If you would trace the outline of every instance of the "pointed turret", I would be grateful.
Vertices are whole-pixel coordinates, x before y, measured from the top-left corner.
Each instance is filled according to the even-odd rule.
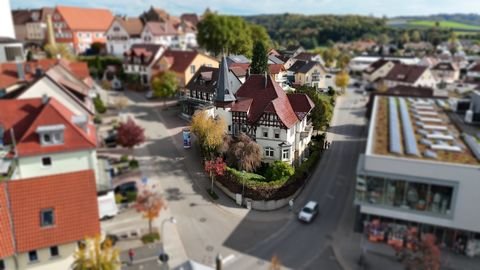
[[[227,57],[223,56],[222,61],[219,68],[219,74],[217,84],[215,101],[224,103],[225,102],[232,102],[236,100],[230,85],[229,70],[226,58]]]

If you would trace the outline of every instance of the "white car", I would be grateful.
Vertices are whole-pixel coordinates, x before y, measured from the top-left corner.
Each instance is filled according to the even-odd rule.
[[[298,215],[298,219],[301,221],[308,223],[310,223],[315,217],[318,213],[318,203],[314,201],[309,201],[302,209],[299,213]]]

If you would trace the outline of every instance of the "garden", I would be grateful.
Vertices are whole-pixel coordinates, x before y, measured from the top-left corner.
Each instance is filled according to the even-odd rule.
[[[225,124],[223,119],[209,117],[206,112],[197,112],[192,119],[192,132],[196,135],[204,160],[205,169],[211,180],[211,186],[207,191],[213,199],[218,198],[213,187],[215,180],[233,193],[242,194],[247,198],[254,200],[279,200],[291,196],[304,185],[312,168],[320,158],[323,144],[323,135],[314,136],[308,148],[309,158],[299,165],[296,161],[294,166],[282,161],[276,161],[269,163],[262,162],[262,147],[248,136],[244,134],[234,137],[224,134]]]

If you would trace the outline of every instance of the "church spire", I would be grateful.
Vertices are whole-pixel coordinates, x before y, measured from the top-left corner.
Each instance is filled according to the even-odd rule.
[[[230,83],[229,74],[229,70],[226,58],[227,57],[223,56],[222,61],[219,68],[219,74],[217,84],[215,101],[218,102],[231,102],[236,100],[233,94]]]

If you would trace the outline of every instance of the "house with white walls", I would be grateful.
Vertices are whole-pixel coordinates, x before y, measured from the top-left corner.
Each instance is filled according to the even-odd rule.
[[[398,85],[402,85],[420,87],[436,88],[437,80],[428,67],[416,65],[409,65],[397,63],[383,79],[383,81],[388,88],[394,87]]]
[[[140,81],[142,85],[149,85],[151,80],[152,72],[153,67],[163,54],[165,50],[164,46],[157,44],[150,44],[143,43],[139,44],[134,44],[129,50],[124,53],[123,66],[124,72],[127,74],[134,74],[140,76]]]
[[[110,26],[106,32],[107,43],[106,44],[107,52],[112,55],[118,56],[122,56],[133,44],[142,43],[141,35],[143,30],[143,23],[140,18],[124,17],[115,17]]]
[[[10,5],[10,0],[0,2],[0,59],[0,63],[18,61],[24,61],[24,54],[23,47],[22,43],[15,39],[15,33],[13,23],[11,10]]]
[[[276,160],[280,160],[290,163],[301,163],[308,154],[306,150],[311,138],[313,128],[308,119],[308,115],[315,106],[306,94],[287,94],[275,80],[270,75],[262,74],[249,75],[244,84],[234,93],[229,84],[230,74],[225,57],[221,63],[215,97],[213,114],[224,119],[227,124],[226,133],[234,136],[244,133],[256,141],[263,148],[263,162],[272,162]]]

